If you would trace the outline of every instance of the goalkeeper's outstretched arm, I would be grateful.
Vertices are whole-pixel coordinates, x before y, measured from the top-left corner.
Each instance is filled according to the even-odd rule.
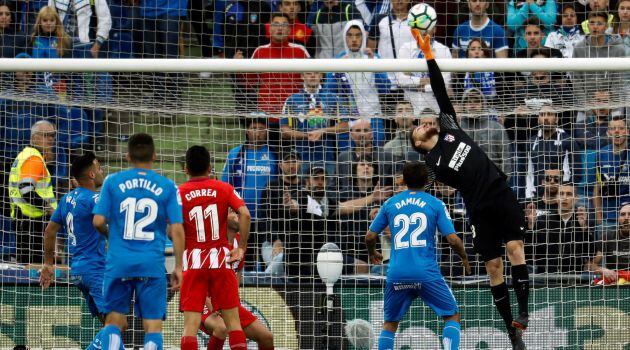
[[[415,29],[412,29],[412,33],[419,47],[422,51],[427,62],[429,71],[431,87],[440,109],[440,127],[443,129],[452,129],[459,128],[456,118],[456,114],[447,92],[446,86],[440,69],[435,59],[431,46],[431,40],[429,35],[422,36],[419,30]]]

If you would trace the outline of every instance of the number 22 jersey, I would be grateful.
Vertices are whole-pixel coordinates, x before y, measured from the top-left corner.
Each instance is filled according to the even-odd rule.
[[[227,236],[227,227],[228,207],[236,211],[246,203],[237,195],[233,187],[227,183],[209,178],[194,178],[179,186],[183,206],[186,249],[184,255],[184,270],[193,269],[231,268],[227,261],[227,254],[230,250],[230,245]]]
[[[143,277],[165,277],[164,256],[167,224],[173,224],[182,223],[182,216],[181,201],[176,187],[172,181],[151,170],[134,168],[113,174],[107,177],[102,188],[100,198],[93,211],[94,215],[102,215],[107,219],[109,226],[109,241],[106,264],[106,276],[112,278]]]

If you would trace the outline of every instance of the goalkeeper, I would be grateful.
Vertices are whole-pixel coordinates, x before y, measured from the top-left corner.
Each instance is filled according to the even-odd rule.
[[[483,259],[489,276],[491,289],[495,304],[506,325],[513,349],[526,349],[522,339],[522,330],[527,328],[528,318],[529,275],[525,263],[523,239],[526,225],[525,218],[515,195],[506,182],[507,176],[494,164],[477,144],[462,130],[457,121],[454,109],[448,96],[442,76],[431,49],[429,35],[423,38],[419,30],[412,28],[412,33],[419,47],[423,52],[428,64],[431,85],[440,109],[439,122],[440,130],[430,126],[423,125],[414,129],[410,135],[412,146],[416,151],[423,154],[431,173],[431,180],[435,180],[459,190],[464,200],[470,218],[475,250]],[[503,246],[504,242],[507,250],[507,256],[512,266],[512,283],[518,302],[519,315],[513,319],[508,289],[503,276]]]

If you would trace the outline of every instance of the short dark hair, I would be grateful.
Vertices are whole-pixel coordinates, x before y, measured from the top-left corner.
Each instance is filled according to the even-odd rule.
[[[281,12],[275,12],[271,14],[270,18],[270,22],[272,22],[275,18],[279,17],[283,17],[284,18],[290,23],[291,21],[288,15]]]
[[[531,58],[535,56],[545,56],[545,58],[552,58],[551,49],[546,47],[542,47],[533,50],[529,53],[528,58]]]
[[[524,28],[528,26],[534,26],[538,27],[544,34],[544,27],[542,24],[542,23],[539,18],[535,17],[532,16],[527,19],[523,25],[523,29]]]
[[[198,145],[194,145],[189,148],[186,152],[186,167],[190,176],[200,176],[205,174],[210,168],[211,163],[211,159],[209,151],[203,146]]]
[[[347,34],[351,29],[355,28],[359,30],[362,34],[363,36],[363,32],[364,28],[362,28],[358,25],[356,24],[352,24],[354,25],[351,25],[348,29],[345,34],[347,35]]]
[[[486,43],[481,37],[477,37],[471,39],[466,50],[466,56],[467,58],[470,51],[471,43],[475,42],[479,42],[483,51],[485,58],[491,58],[493,57],[493,53],[492,51]]]
[[[406,163],[403,168],[403,179],[408,188],[413,189],[424,189],[428,182],[428,172],[425,164],[418,161],[412,161]]]
[[[78,180],[82,178],[90,167],[93,165],[94,160],[96,160],[96,157],[94,153],[90,151],[85,152],[85,153],[73,160],[71,167],[71,176]]]
[[[131,161],[144,163],[152,161],[155,150],[154,140],[153,140],[152,136],[146,133],[138,133],[133,135],[129,138],[128,145],[128,151]]]
[[[592,18],[599,17],[604,18],[607,23],[609,16],[608,12],[602,11],[592,11],[588,13],[587,19],[589,20]]]

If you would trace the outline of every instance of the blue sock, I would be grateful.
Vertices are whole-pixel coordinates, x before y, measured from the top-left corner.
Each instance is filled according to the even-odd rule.
[[[378,350],[393,350],[394,348],[395,333],[391,332],[387,330],[382,330],[382,331],[379,337],[378,348]]]
[[[459,322],[449,320],[445,322],[443,333],[443,342],[442,340],[444,350],[458,350],[459,348],[460,339],[461,327]]]
[[[147,350],[163,350],[163,338],[162,333],[146,333],[144,339],[144,349]]]
[[[118,350],[122,347],[122,342],[121,331],[117,326],[113,325],[106,325],[100,333],[101,337],[102,350]]]

